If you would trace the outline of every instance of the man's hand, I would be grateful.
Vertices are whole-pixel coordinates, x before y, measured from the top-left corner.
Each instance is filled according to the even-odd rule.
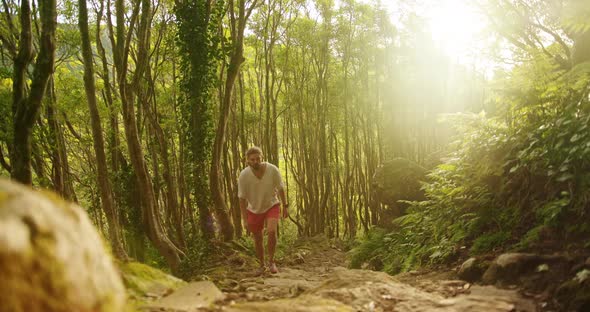
[[[289,215],[288,208],[289,205],[287,204],[283,204],[282,215],[283,218],[286,219],[287,219]]]

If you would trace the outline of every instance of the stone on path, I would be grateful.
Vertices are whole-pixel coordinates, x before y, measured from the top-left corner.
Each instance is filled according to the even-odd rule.
[[[475,258],[470,258],[464,262],[459,269],[457,274],[459,278],[469,282],[474,282],[479,280],[482,276],[484,272],[484,266],[481,261]]]
[[[91,223],[85,211],[75,204],[66,201],[57,195],[48,191],[35,191],[29,187],[6,180],[0,179],[0,311],[22,312],[115,311],[123,311],[125,304],[125,292],[122,282],[111,258],[105,249],[104,242]]]
[[[202,281],[198,282],[192,282],[185,286],[180,288],[170,295],[147,305],[142,309],[149,311],[183,311],[181,312],[197,311],[201,308],[207,308],[212,306],[215,301],[224,299],[223,293],[210,281]]]
[[[234,312],[305,312],[354,312],[354,309],[335,300],[323,298],[318,296],[308,295],[304,295],[295,298],[287,299],[282,299],[265,302],[251,302],[238,304],[228,307],[223,311]]]
[[[540,255],[528,253],[506,253],[497,257],[491,265],[485,272],[482,277],[483,284],[507,284],[516,283],[523,276],[535,272],[539,265],[563,263],[567,262],[566,258],[562,256],[552,255]]]
[[[469,294],[461,295],[456,297],[445,299],[439,302],[440,308],[434,311],[496,311],[500,312],[505,311],[528,311],[532,312],[536,310],[535,304],[531,301],[523,298],[517,291],[500,289],[490,286],[471,286]]]

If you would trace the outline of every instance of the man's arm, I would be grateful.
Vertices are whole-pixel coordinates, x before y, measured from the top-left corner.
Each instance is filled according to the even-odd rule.
[[[247,200],[243,198],[239,198],[239,202],[241,213],[243,225],[245,228],[247,232],[249,232],[247,220]]]
[[[283,218],[287,218],[289,216],[288,209],[289,204],[287,203],[285,192],[283,188],[279,188],[278,192],[280,199],[282,203],[282,214]]]
[[[246,229],[246,233],[250,234],[249,233],[249,230],[247,220],[247,215],[248,217],[247,210],[248,202],[246,198],[245,191],[245,186],[244,184],[245,182],[241,173],[238,179],[238,192],[239,204],[242,218],[242,222],[245,229]]]

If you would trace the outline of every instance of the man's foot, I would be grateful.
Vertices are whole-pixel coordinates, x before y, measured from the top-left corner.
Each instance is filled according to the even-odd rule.
[[[267,269],[263,266],[261,266],[255,271],[254,276],[260,276],[264,274],[266,270]]]
[[[273,262],[272,261],[269,265],[269,271],[273,274],[279,273],[278,272],[278,270],[276,264]]]

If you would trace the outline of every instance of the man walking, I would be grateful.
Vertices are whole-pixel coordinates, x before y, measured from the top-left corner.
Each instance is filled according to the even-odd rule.
[[[279,169],[274,165],[267,162],[262,162],[263,155],[261,149],[257,147],[252,147],[246,153],[246,159],[248,166],[241,171],[238,181],[238,194],[241,212],[244,225],[253,235],[255,243],[256,254],[260,262],[260,267],[255,274],[260,275],[265,272],[264,260],[263,235],[262,231],[266,220],[267,234],[267,250],[269,262],[268,265],[269,271],[274,274],[278,272],[274,259],[274,255],[277,241],[277,237],[276,233],[280,216],[280,203],[277,197],[278,194],[283,205],[282,217],[288,218],[288,204],[286,201],[283,182]]]

